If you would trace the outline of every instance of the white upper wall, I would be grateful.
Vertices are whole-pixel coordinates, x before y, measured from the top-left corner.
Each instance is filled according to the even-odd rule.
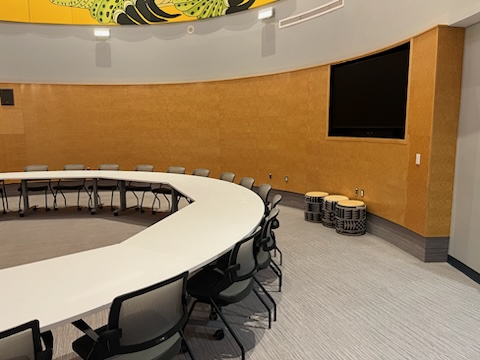
[[[257,21],[257,9],[218,18],[187,23],[144,26],[111,26],[112,37],[106,41],[96,41],[93,34],[93,26],[74,26],[13,23],[0,23],[0,82],[92,83],[162,83],[191,82],[226,79],[276,73],[329,63],[354,57],[392,45],[439,24],[453,24],[480,12],[480,0],[345,0],[345,7],[301,24],[282,29],[278,28],[278,20],[324,5],[330,0],[281,0],[274,4],[276,18],[265,21]],[[195,28],[194,34],[188,35],[186,30],[192,24]]]
[[[466,28],[462,81],[462,87],[460,111],[457,145],[451,232],[448,254],[480,273],[480,157],[480,31],[480,24]]]

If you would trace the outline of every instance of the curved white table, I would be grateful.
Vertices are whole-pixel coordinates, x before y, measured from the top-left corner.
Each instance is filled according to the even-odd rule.
[[[74,179],[97,178],[154,183],[167,183],[182,193],[188,195],[195,202],[119,244],[51,259],[0,270],[0,332],[33,319],[38,319],[43,331],[68,323],[108,307],[116,296],[165,280],[184,271],[194,271],[209,263],[233,247],[235,243],[252,232],[260,223],[264,210],[263,202],[257,194],[241,186],[216,179],[186,175],[152,172],[118,171],[59,171],[0,173],[0,180],[23,180],[69,178]]]

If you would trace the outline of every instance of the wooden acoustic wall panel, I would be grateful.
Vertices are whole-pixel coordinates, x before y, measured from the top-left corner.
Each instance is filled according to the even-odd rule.
[[[407,139],[409,147],[406,188],[406,205],[404,209],[404,221],[403,226],[421,235],[425,235],[427,215],[428,174],[429,166],[434,99],[436,66],[437,28],[413,38],[411,46],[409,92],[407,108]],[[415,156],[418,152],[421,156],[421,165],[415,165]]]
[[[460,102],[462,65],[463,56],[464,28],[456,28],[438,27],[438,43],[433,122],[428,190],[426,236],[430,237],[449,236],[450,232],[451,214],[456,148],[458,122]]]

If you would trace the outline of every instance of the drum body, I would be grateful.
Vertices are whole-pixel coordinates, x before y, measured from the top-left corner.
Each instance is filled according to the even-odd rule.
[[[341,195],[330,195],[325,197],[323,202],[322,217],[322,221],[323,225],[328,227],[335,228],[335,213],[336,205],[339,201],[348,200],[349,198],[345,196]]]
[[[339,201],[336,205],[335,228],[337,233],[348,235],[352,235],[356,236],[366,234],[366,205],[362,201],[352,200],[345,200],[343,201]]]
[[[309,192],[305,194],[304,207],[304,216],[306,221],[321,223],[322,221],[322,215],[323,201],[324,197],[330,195],[325,192]]]

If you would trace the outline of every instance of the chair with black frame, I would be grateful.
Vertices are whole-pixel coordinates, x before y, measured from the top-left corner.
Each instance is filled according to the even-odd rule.
[[[268,214],[269,210],[269,206],[268,197],[270,192],[272,188],[272,186],[268,184],[263,184],[258,187],[258,194],[261,198],[264,203],[265,207],[265,214]]]
[[[269,205],[269,209],[270,211],[275,208],[279,204],[283,197],[279,194],[275,194],[272,200]],[[274,255],[276,258],[276,254],[277,250],[280,255],[280,260],[279,265],[281,266],[283,263],[283,255],[276,242],[275,241]],[[271,228],[274,229],[278,229],[280,225],[278,218],[275,218],[275,219],[272,224]]]
[[[196,168],[198,169],[194,169],[194,172],[193,170],[192,175],[197,176],[209,177],[210,173],[210,170],[203,168]]]
[[[50,331],[40,333],[39,322],[38,320],[34,320],[4,331],[0,333],[0,360],[48,360],[52,359],[53,343],[53,337]]]
[[[164,184],[160,184],[160,186],[155,188],[152,188],[152,192],[154,196],[154,198],[152,204],[152,214],[156,214],[157,210],[155,210],[154,205],[155,205],[155,201],[158,201],[159,207],[158,206],[159,210],[161,206],[160,200],[158,197],[159,194],[163,195],[167,201],[169,205],[169,210],[171,206],[171,204],[169,200],[166,195],[172,195],[172,188]],[[186,169],[184,168],[186,167],[178,166],[171,166],[167,169],[167,173],[181,174],[185,174]]]
[[[104,206],[101,202],[101,198],[98,191],[111,191],[110,207],[111,211],[114,211],[113,204],[113,198],[115,190],[119,190],[119,183],[117,180],[97,179],[97,192],[96,197],[97,196],[100,209]],[[113,171],[119,171],[119,164],[102,164],[98,166],[98,170]],[[93,193],[93,184],[87,187],[91,194],[95,196]],[[93,206],[90,201],[89,207],[92,208]],[[91,200],[91,195],[90,198]]]
[[[145,195],[147,192],[151,192],[152,188],[152,184],[139,182],[130,181],[126,186],[126,191],[131,191],[135,197],[137,204],[134,210],[144,213],[143,204]],[[135,171],[153,172],[155,166],[148,164],[142,164],[136,166]],[[137,192],[142,192],[141,202],[136,193]]]
[[[240,185],[245,187],[251,190],[252,190],[255,180],[254,178],[250,177],[244,177],[240,179],[239,185]]]
[[[276,241],[275,234],[273,230],[272,226],[276,219],[279,213],[279,209],[275,208],[270,211],[269,215],[265,218],[265,222],[262,229],[261,244],[258,251],[257,256],[258,269],[261,270],[266,269],[270,267],[277,276],[279,280],[279,284],[278,286],[279,292],[281,292],[282,282],[282,272],[278,265],[274,262],[271,255],[271,251],[277,249],[276,245]]]
[[[57,196],[59,192],[64,200],[64,205],[66,208],[67,204],[66,198],[64,192],[67,191],[77,191],[77,209],[79,212],[82,208],[80,206],[80,196],[82,189],[86,192],[89,197],[89,203],[91,203],[90,194],[86,186],[86,179],[75,180],[77,179],[58,179],[57,185],[53,186],[54,193],[54,210],[58,210],[57,203]],[[65,171],[74,171],[85,170],[85,166],[82,164],[67,164],[63,166]]]
[[[44,192],[45,202],[45,210],[49,211],[47,195],[49,190],[53,195],[53,191],[51,187],[51,180],[44,180],[38,181],[34,180],[30,180],[27,182],[26,191],[29,192]],[[31,165],[25,166],[24,170],[25,172],[42,171],[48,171],[48,166],[39,164],[37,165]],[[24,194],[24,192],[20,186],[18,189],[20,195],[19,198],[19,212],[20,216],[24,216],[24,214],[27,209],[21,209],[22,196],[28,196],[28,194]],[[33,206],[33,210],[37,210],[37,206]]]
[[[6,214],[9,210],[8,201],[8,197],[6,192],[6,188],[3,180],[0,180],[1,185],[0,190],[0,195],[2,200],[2,204],[3,214]]]
[[[257,296],[269,312],[269,326],[271,317],[270,309],[254,287],[254,279],[253,277],[257,270],[256,250],[258,239],[261,234],[261,227],[257,227],[257,229],[250,235],[237,243],[231,251],[223,256],[215,263],[207,266],[189,279],[187,286],[187,290],[188,294],[195,298],[190,310],[191,315],[197,303],[201,303],[210,304],[211,308],[210,320],[215,320],[219,316],[225,326],[231,334],[241,350],[242,360],[245,360],[245,350],[243,345],[222,313],[222,307],[237,303],[246,298],[252,291],[257,293]],[[220,339],[224,338],[224,333],[223,329],[219,329],[214,333],[215,338]]]
[[[196,359],[183,334],[183,327],[188,319],[186,286],[188,271],[162,282],[116,297],[111,305],[108,320],[108,324],[94,331],[83,319],[71,323],[86,334],[72,343],[73,350],[83,359],[99,360],[108,359],[148,359],[165,360],[174,358],[182,349],[186,349],[191,358]]]
[[[233,183],[235,178],[235,174],[231,172],[222,172],[219,177],[219,179],[224,181],[231,182]]]

